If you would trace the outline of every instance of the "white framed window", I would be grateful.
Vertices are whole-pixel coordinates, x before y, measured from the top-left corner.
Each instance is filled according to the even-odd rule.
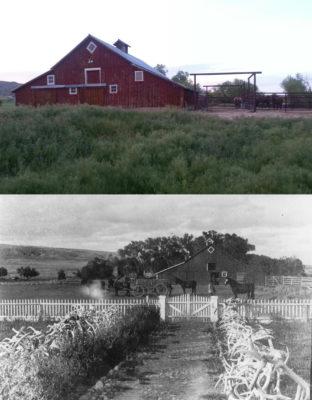
[[[55,75],[53,74],[49,75],[47,75],[47,85],[55,85]]]
[[[101,82],[101,68],[99,67],[97,68],[86,68],[84,69],[85,77],[85,84],[100,84]]]
[[[92,41],[90,42],[89,43],[87,47],[87,50],[92,54],[93,54],[97,47],[97,45]]]
[[[72,95],[76,95],[78,93],[78,89],[75,87],[70,87],[69,90],[69,94]]]
[[[114,94],[118,93],[118,85],[116,84],[111,84],[113,85],[109,85],[109,92],[110,94]]]
[[[144,75],[143,71],[135,71],[135,81],[138,82],[144,81]]]

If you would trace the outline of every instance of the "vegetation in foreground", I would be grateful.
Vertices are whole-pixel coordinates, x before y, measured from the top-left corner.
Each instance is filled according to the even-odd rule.
[[[19,108],[0,112],[0,193],[312,193],[312,187],[312,119],[262,119],[244,118],[231,121],[208,117],[204,114],[173,110],[146,112],[103,108],[92,106],[48,106],[37,109]]]
[[[1,400],[53,400],[71,398],[71,393],[79,383],[92,381],[100,376],[112,366],[119,362],[131,351],[135,350],[137,345],[147,339],[149,334],[159,326],[159,314],[155,307],[149,307],[137,306],[130,311],[124,317],[114,308],[104,311],[78,311],[50,326],[42,332],[29,327],[20,329],[12,338],[1,340],[0,345],[1,358],[0,363],[0,386]]]

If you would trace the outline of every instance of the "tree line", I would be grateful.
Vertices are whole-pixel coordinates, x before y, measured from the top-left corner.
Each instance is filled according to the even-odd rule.
[[[276,259],[249,253],[255,249],[255,245],[249,243],[247,239],[241,237],[235,234],[222,234],[212,230],[203,232],[200,236],[196,237],[187,233],[182,236],[173,235],[146,239],[141,241],[132,241],[121,249],[119,249],[116,256],[105,259],[97,257],[89,261],[78,273],[82,283],[86,283],[91,280],[100,279],[109,279],[117,275],[121,276],[134,274],[138,277],[151,276],[157,272],[173,265],[186,261],[195,255],[201,250],[210,247],[217,248],[222,252],[250,268],[255,268],[259,269],[268,275],[272,274],[281,275],[304,275],[304,267],[302,261],[295,257]]]

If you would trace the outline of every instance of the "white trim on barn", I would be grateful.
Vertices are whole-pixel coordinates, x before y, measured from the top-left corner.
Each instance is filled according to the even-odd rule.
[[[47,86],[55,85],[55,76],[54,74],[51,74],[47,75]]]
[[[98,68],[85,68],[84,70],[85,80],[85,84],[88,85],[97,85],[101,82],[102,78],[101,76],[102,70],[101,72],[101,67],[96,67]],[[91,83],[91,84],[87,82],[87,72],[90,71],[97,71],[95,70],[99,71],[99,83],[94,83],[96,84]]]
[[[117,94],[118,92],[118,85],[116,84],[113,84],[109,85],[109,93],[112,94]]]
[[[78,91],[78,88],[76,87],[70,87],[69,90],[69,94],[72,95],[77,95]]]
[[[97,47],[97,45],[92,41],[90,41],[87,47],[87,50],[92,54],[93,54]]]
[[[142,71],[135,71],[135,82],[143,82],[144,80],[144,72]]]

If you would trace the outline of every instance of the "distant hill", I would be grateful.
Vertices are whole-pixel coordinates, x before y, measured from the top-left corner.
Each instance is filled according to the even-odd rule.
[[[12,96],[12,90],[21,85],[20,83],[14,82],[0,81],[0,95],[1,97],[5,97]]]
[[[29,266],[37,269],[40,274],[39,278],[56,278],[58,269],[64,269],[68,276],[73,276],[76,271],[85,265],[86,265],[87,261],[97,257],[107,258],[115,253],[110,252],[75,249],[46,247],[30,246],[22,246],[6,244],[0,244],[0,267],[6,267],[10,275],[16,275],[17,268]]]

